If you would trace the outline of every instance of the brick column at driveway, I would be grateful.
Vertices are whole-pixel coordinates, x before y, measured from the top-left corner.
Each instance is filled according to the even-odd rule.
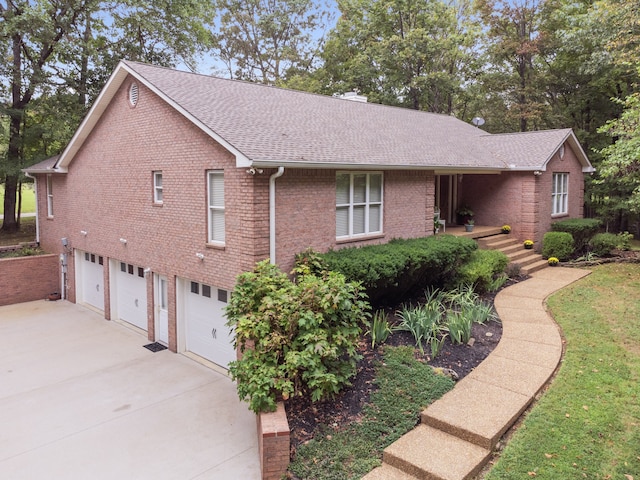
[[[532,274],[531,278],[503,290],[497,295],[494,304],[503,325],[501,341],[490,356],[446,394],[422,412],[420,425],[384,450],[383,465],[364,476],[365,480],[388,480],[412,478],[468,480],[479,472],[490,458],[491,452],[501,437],[517,420],[555,372],[562,355],[562,338],[558,327],[546,310],[545,301],[548,296],[589,274],[586,270],[557,267],[544,269]]]

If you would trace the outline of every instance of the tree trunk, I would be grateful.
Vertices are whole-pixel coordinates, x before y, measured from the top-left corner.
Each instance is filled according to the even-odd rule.
[[[7,175],[5,179],[4,214],[3,224],[1,230],[7,233],[15,233],[18,229],[18,225],[16,219],[16,200],[18,180],[18,175]]]

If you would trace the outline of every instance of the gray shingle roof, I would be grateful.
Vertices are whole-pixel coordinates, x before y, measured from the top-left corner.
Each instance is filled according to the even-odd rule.
[[[61,155],[55,155],[55,156],[48,158],[23,170],[28,173],[54,173],[54,167],[60,156]]]
[[[222,79],[133,62],[121,62],[63,154],[58,166],[65,169],[127,75],[131,74],[240,158],[244,165],[267,166],[296,166],[314,168],[391,168],[449,170],[507,170],[511,168],[541,169],[568,135],[574,136],[570,130],[542,132],[535,137],[528,134],[492,135],[451,116],[347,100],[240,81]]]

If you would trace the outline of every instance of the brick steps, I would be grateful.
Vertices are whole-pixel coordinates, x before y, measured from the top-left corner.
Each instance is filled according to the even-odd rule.
[[[510,263],[518,264],[521,268],[521,274],[528,275],[532,273],[548,266],[547,261],[533,250],[526,250],[519,241],[509,235],[499,234],[478,239],[479,246],[484,249],[499,250],[507,255]]]

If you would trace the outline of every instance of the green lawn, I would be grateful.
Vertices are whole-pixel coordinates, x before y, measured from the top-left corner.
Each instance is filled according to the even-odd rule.
[[[35,195],[34,188],[33,184],[24,184],[22,187],[22,206],[21,213],[35,213]],[[0,214],[4,214],[4,185],[0,185]]]
[[[566,352],[560,371],[548,390],[515,433],[496,464],[485,478],[489,480],[535,478],[539,479],[564,480],[572,479],[625,480],[640,479],[640,264],[609,264],[594,268],[591,275],[554,295],[549,300],[548,305],[566,337]]]

